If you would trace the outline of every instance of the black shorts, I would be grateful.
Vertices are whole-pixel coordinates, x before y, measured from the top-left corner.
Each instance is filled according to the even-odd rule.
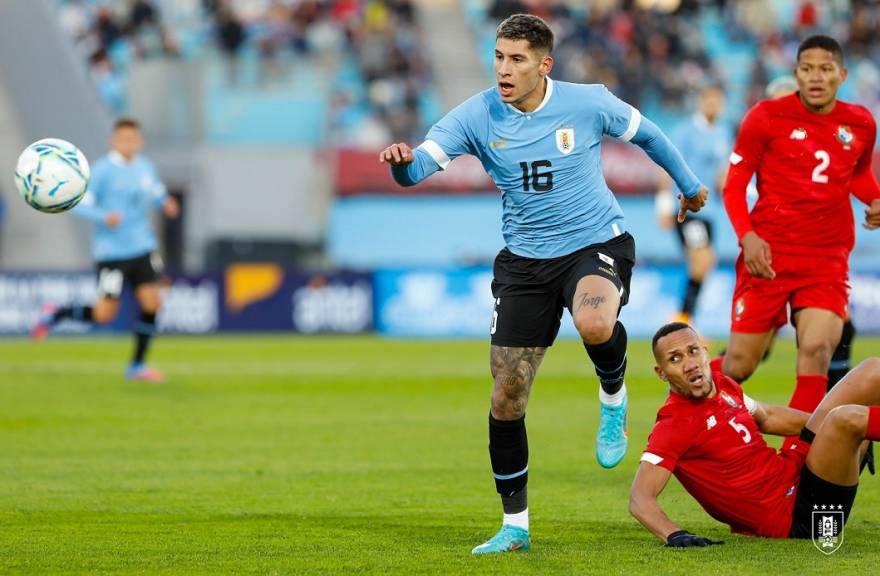
[[[504,247],[495,258],[492,291],[495,301],[490,333],[492,345],[512,347],[549,347],[554,341],[558,332],[564,306],[570,310],[578,281],[585,276],[594,275],[605,277],[614,283],[621,295],[621,308],[628,300],[632,268],[635,260],[635,241],[629,233],[625,233],[607,242],[588,246],[571,254],[557,258],[539,259],[517,256]]]
[[[96,266],[98,282],[98,299],[106,298],[119,299],[122,294],[124,283],[127,282],[134,287],[144,284],[157,282],[160,277],[162,266],[161,260],[156,253],[139,256],[131,259],[98,262]]]
[[[844,525],[849,517],[857,491],[857,486],[841,486],[826,481],[818,477],[804,465],[802,469],[794,509],[792,515],[792,524],[789,534],[789,538],[814,538],[813,524],[820,521],[823,511],[827,514],[831,512],[842,512]]]
[[[678,237],[683,247],[687,249],[692,249],[708,247],[712,245],[713,237],[713,231],[711,222],[702,218],[688,215],[684,223],[679,223],[676,221],[676,229]]]

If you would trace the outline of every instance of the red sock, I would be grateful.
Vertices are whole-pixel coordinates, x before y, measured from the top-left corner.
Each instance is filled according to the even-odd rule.
[[[791,399],[789,403],[789,407],[806,412],[812,413],[822,400],[825,394],[828,379],[826,375],[798,375],[796,387]]]
[[[721,355],[714,358],[710,361],[710,368],[711,372],[722,372],[722,366],[724,355]]]
[[[865,438],[869,440],[880,441],[880,406],[870,406],[868,414],[867,427]]]

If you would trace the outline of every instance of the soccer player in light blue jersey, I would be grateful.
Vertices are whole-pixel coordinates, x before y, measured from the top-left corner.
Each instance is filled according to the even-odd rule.
[[[139,125],[134,119],[119,119],[114,126],[110,152],[95,163],[86,196],[73,210],[75,214],[94,223],[93,256],[97,263],[98,299],[94,306],[73,306],[49,311],[31,331],[35,339],[42,340],[54,325],[65,319],[102,324],[110,323],[117,315],[124,282],[130,282],[140,309],[139,317],[134,326],[135,350],[126,374],[127,379],[157,382],[165,380],[163,374],[145,364],[146,353],[156,328],[156,316],[161,303],[158,281],[161,269],[161,261],[155,251],[158,243],[149,220],[153,209],[160,208],[168,218],[176,218],[179,214],[179,204],[168,195],[151,162],[140,154],[143,147],[143,140]]]
[[[724,94],[718,86],[707,86],[700,91],[698,109],[695,114],[677,126],[671,139],[700,181],[711,187],[711,191],[719,197],[726,175],[729,156],[733,146],[731,130],[721,117],[724,109]],[[676,208],[672,193],[682,193],[665,173],[661,178],[661,185],[656,197],[656,205],[660,226],[665,229],[676,227],[677,235],[685,253],[688,275],[688,281],[676,320],[689,324],[696,308],[698,297],[705,279],[715,266],[716,256],[713,246],[713,231],[718,223],[726,223],[727,217],[720,202],[713,203],[697,217],[689,218],[683,223],[675,223]]]
[[[705,203],[708,193],[657,127],[600,85],[583,85],[551,81],[553,34],[541,18],[518,13],[500,23],[496,35],[495,60],[496,86],[475,95],[451,111],[430,130],[425,141],[414,150],[404,143],[393,144],[380,153],[380,161],[390,164],[393,177],[402,186],[415,185],[465,153],[477,156],[502,193],[503,213],[502,233],[506,244],[495,260],[492,288],[495,304],[491,326],[491,370],[494,380],[489,418],[489,449],[491,465],[504,512],[502,530],[472,552],[489,553],[529,549],[527,493],[528,447],[524,417],[531,386],[544,354],[558,333],[563,307],[568,307],[600,380],[601,417],[596,450],[600,465],[613,468],[626,452],[626,331],[616,317],[628,298],[630,275],[635,257],[634,240],[627,230],[623,213],[603,177],[599,145],[604,134],[637,144],[670,173],[682,191],[679,219],[683,220],[686,210],[698,211]]]

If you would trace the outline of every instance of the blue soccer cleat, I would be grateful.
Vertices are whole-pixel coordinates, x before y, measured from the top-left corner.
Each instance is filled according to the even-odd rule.
[[[166,381],[165,375],[159,371],[143,364],[132,364],[127,368],[125,376],[128,381],[136,381],[158,383],[162,383]]]
[[[603,468],[613,468],[622,460],[627,450],[628,438],[626,422],[627,416],[627,397],[624,396],[623,402],[615,407],[600,403],[600,422],[597,436],[596,451],[597,460]]]
[[[530,541],[529,532],[522,528],[510,525],[503,525],[499,532],[489,540],[473,549],[472,554],[486,554],[521,551],[528,551],[530,548]]]

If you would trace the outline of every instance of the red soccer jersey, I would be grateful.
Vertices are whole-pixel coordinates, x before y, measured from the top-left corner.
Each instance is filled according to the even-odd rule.
[[[806,109],[796,93],[779,99],[762,101],[749,111],[742,124],[731,160],[731,175],[725,188],[724,202],[739,239],[751,229],[768,242],[774,252],[798,255],[825,256],[847,258],[854,243],[854,223],[848,195],[854,193],[867,202],[876,195],[876,183],[870,171],[877,125],[869,111],[861,106],[838,101],[830,114],[817,114]],[[745,208],[745,184],[753,172],[757,172],[758,201],[750,215]]]
[[[669,469],[685,488],[713,518],[730,525],[732,532],[769,537],[788,537],[797,486],[807,447],[798,441],[796,451],[787,450],[779,453],[766,444],[754,419],[744,406],[742,389],[737,383],[719,372],[712,373],[717,392],[714,397],[693,401],[673,392],[660,409],[641,460]]]

